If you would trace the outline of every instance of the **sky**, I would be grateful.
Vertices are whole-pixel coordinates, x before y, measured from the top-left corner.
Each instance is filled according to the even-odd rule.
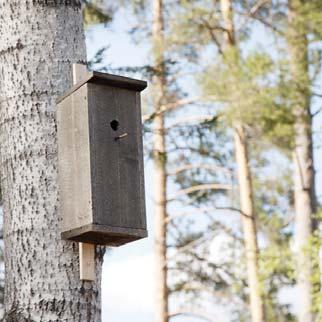
[[[154,316],[153,312],[154,302],[153,295],[154,285],[153,246],[153,217],[152,208],[153,204],[152,195],[152,165],[149,161],[145,167],[147,218],[149,237],[117,248],[110,249],[105,257],[103,268],[102,287],[102,322],[152,322]],[[108,45],[109,47],[106,53],[105,62],[114,67],[129,66],[138,66],[146,64],[149,52],[149,44],[143,40],[138,43],[133,42],[127,32],[131,23],[130,17],[125,12],[121,10],[112,25],[107,28],[102,26],[92,27],[87,31],[87,48],[89,60],[102,47]],[[296,291],[285,289],[280,296],[282,301],[296,304]],[[322,154],[320,148],[315,155],[316,160],[317,182],[322,182]],[[216,308],[216,314],[212,316],[219,322],[230,322],[227,314],[220,308]],[[175,318],[174,321],[196,322],[201,320],[185,317],[183,318]],[[315,130],[321,132],[321,116],[315,120]],[[262,36],[259,30],[254,39],[254,44],[261,42]],[[214,240],[214,246],[215,252],[220,252],[219,240]],[[322,191],[318,186],[317,192],[321,197]],[[147,89],[143,95],[148,95]]]

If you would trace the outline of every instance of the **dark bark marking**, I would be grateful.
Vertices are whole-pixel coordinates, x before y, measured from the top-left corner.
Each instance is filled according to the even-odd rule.
[[[63,7],[61,6],[69,7],[80,8],[81,6],[81,1],[79,0],[32,0],[32,4],[35,5],[39,5],[45,7]]]
[[[5,314],[4,319],[5,322],[36,322],[32,320],[31,319],[24,316],[18,306],[14,306]]]
[[[5,54],[7,53],[11,53],[16,50],[20,50],[24,48],[25,46],[22,44],[20,39],[19,38],[15,46],[9,46],[9,47],[0,51],[0,56]]]

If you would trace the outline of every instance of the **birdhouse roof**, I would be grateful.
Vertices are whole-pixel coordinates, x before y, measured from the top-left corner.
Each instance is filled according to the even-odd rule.
[[[147,82],[140,80],[135,79],[122,76],[105,73],[98,72],[94,71],[90,71],[85,75],[84,79],[76,84],[60,97],[57,99],[57,103],[59,103],[79,88],[86,83],[93,83],[106,85],[114,87],[123,88],[139,92],[143,90],[147,87]]]

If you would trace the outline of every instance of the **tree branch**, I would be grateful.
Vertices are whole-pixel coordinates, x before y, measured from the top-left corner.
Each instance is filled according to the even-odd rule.
[[[259,1],[246,13],[238,11],[236,11],[239,15],[244,16],[246,16],[246,18],[251,18],[261,23],[265,26],[268,27],[280,35],[284,35],[284,33],[273,25],[273,24],[258,16],[257,13],[264,4],[272,2],[270,1],[272,0],[263,0]],[[243,27],[247,22],[247,21],[239,28],[239,29],[243,28]]]
[[[201,185],[197,185],[182,189],[175,193],[168,201],[172,201],[176,199],[176,198],[180,196],[189,194],[197,191],[208,190],[232,190],[232,186],[227,184],[199,184]]]
[[[212,322],[216,322],[213,318],[207,315],[203,312],[198,312],[190,310],[184,309],[182,310],[175,311],[169,314],[169,317],[170,319],[175,317],[182,316],[190,316],[205,320],[205,321]]]
[[[208,21],[202,18],[201,19],[202,23],[203,21],[203,26],[207,29],[211,38],[216,45],[221,56],[224,56],[224,52],[222,49],[222,47],[215,33],[214,34],[214,30],[220,30],[225,32],[228,33],[228,31],[226,28],[219,26],[215,26],[215,27],[210,25]]]
[[[175,253],[170,256],[168,256],[168,260],[170,260],[178,255],[178,253],[181,253],[194,247],[203,242],[209,238],[210,238],[216,233],[213,231],[209,231],[211,232],[207,232],[203,235],[189,242],[183,246],[176,248],[176,249]]]
[[[216,115],[199,115],[201,116],[194,115],[196,116],[192,116],[184,118],[183,118],[177,121],[172,123],[172,124],[167,127],[167,129],[170,129],[177,126],[182,125],[180,124],[192,123],[196,121],[201,121],[205,122],[206,121],[210,121],[217,117]]]
[[[219,166],[215,165],[207,164],[187,164],[176,168],[171,171],[168,172],[168,175],[175,175],[181,172],[189,170],[196,168],[201,168],[211,170],[218,170],[228,173],[231,177],[233,172],[233,171],[224,167]]]
[[[177,108],[181,106],[190,104],[202,99],[202,97],[195,97],[193,98],[187,98],[178,100],[175,102],[171,102],[160,106],[159,110],[150,114],[146,115],[145,114],[142,118],[143,122],[145,122],[153,119],[154,117],[166,112]]]

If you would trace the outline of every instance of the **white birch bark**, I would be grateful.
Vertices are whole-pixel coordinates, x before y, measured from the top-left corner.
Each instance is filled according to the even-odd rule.
[[[38,322],[65,321],[96,322],[100,321],[100,286],[102,254],[97,254],[97,273],[95,282],[81,282],[79,278],[78,244],[62,241],[60,235],[58,213],[57,160],[56,127],[55,118],[56,98],[72,84],[71,63],[86,61],[86,55],[80,4],[77,0],[62,1],[58,0],[26,0],[16,1],[0,0],[0,123],[1,185],[3,193],[4,218],[5,266],[6,277],[5,288],[5,320],[9,322],[32,321]]]

